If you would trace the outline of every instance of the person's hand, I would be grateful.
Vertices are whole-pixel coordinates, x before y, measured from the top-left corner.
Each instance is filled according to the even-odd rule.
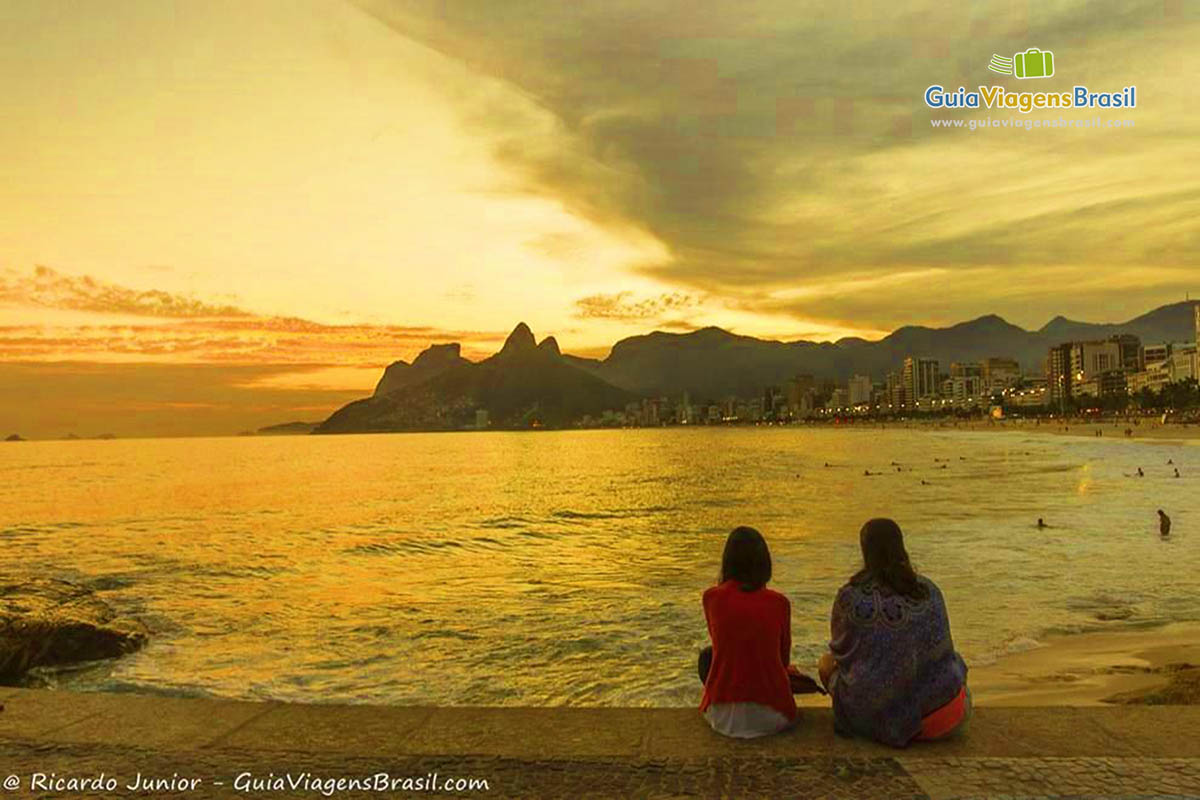
[[[825,652],[820,658],[818,664],[818,671],[821,682],[827,690],[832,677],[837,668],[837,662],[831,652]]]
[[[808,694],[812,693],[827,694],[818,682],[811,677],[802,673],[793,665],[788,665],[787,670],[791,692],[794,694]]]

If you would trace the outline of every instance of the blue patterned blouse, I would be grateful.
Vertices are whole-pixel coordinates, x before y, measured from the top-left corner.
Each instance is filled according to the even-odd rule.
[[[894,746],[905,746],[921,731],[921,718],[953,700],[966,683],[967,666],[953,647],[947,612],[941,592],[931,580],[918,577],[928,591],[928,597],[918,601],[897,594],[869,578],[849,582],[840,589],[832,609],[830,649],[839,665],[829,686],[838,728]]]

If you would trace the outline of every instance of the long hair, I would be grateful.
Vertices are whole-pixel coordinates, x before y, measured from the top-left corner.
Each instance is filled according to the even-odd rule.
[[[762,588],[770,581],[772,574],[772,565],[770,553],[763,536],[753,527],[739,526],[730,533],[725,543],[718,583],[733,580],[739,581],[741,591],[751,592]]]
[[[918,579],[904,545],[901,529],[895,521],[885,518],[874,518],[865,523],[860,532],[860,542],[863,558],[863,567],[851,580],[857,583],[871,578],[900,595],[916,600],[926,599],[929,591]]]

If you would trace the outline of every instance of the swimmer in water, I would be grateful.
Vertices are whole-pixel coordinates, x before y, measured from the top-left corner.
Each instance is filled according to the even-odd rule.
[[[1174,477],[1176,478],[1180,478],[1181,476],[1179,471],[1177,467],[1174,470]]]
[[[1036,527],[1040,529],[1044,529],[1044,528],[1048,527],[1045,522],[1043,518],[1038,518]]]
[[[1170,536],[1171,522],[1169,517],[1163,510],[1159,509],[1157,512],[1160,524],[1160,534],[1162,538],[1166,538]]]
[[[1140,477],[1144,477],[1144,473],[1141,467],[1140,469],[1140,466],[1137,470],[1137,476]]]

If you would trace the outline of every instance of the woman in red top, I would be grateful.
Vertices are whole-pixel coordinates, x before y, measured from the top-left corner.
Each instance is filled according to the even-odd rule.
[[[730,533],[725,545],[718,585],[704,592],[703,605],[712,646],[701,653],[700,670],[704,691],[700,709],[715,731],[729,736],[747,738],[772,734],[790,727],[797,719],[790,670],[790,604],[786,597],[765,587],[771,577],[771,557],[762,535],[751,527],[738,527]],[[793,679],[803,682],[802,675]]]

